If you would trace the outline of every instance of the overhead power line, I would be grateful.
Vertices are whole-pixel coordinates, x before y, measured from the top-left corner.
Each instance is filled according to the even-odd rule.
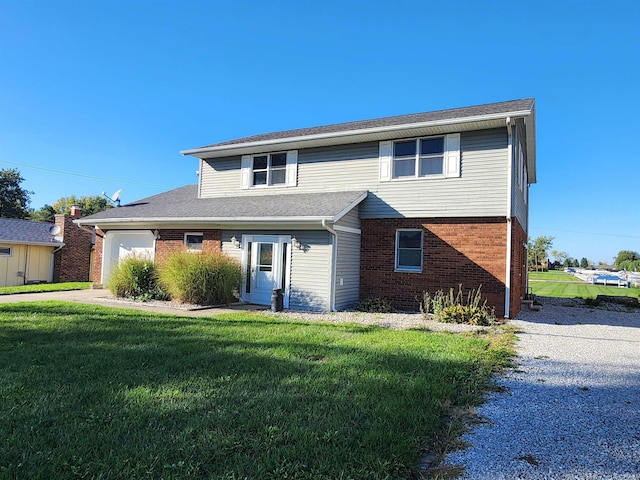
[[[116,179],[96,176],[72,172],[63,171],[25,164],[17,162],[13,162],[4,160],[0,160],[0,162],[16,165],[24,167],[36,169],[58,174],[74,176],[99,180],[109,181],[113,182],[144,186],[172,188],[172,185],[155,184],[139,182],[127,180]]]
[[[590,231],[590,232],[559,229],[543,227],[531,227],[532,230],[536,230],[548,232],[555,232],[572,233],[584,235],[593,235],[610,237],[623,238],[640,239],[640,236],[626,235],[597,232]]]

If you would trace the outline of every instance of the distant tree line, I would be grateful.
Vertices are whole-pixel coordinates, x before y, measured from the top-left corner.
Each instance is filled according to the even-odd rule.
[[[553,243],[554,237],[550,236],[541,236],[534,239],[529,239],[528,244],[528,262],[530,270],[560,269],[570,267],[590,268],[596,265],[585,257],[583,257],[579,260],[570,256],[567,252],[555,250],[551,250]],[[617,270],[640,271],[640,255],[637,251],[624,250],[619,252],[614,262],[614,266]],[[552,257],[554,261],[549,258]]]

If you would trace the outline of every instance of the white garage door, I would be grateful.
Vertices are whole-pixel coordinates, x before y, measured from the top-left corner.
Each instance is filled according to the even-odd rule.
[[[130,256],[142,257],[154,260],[155,244],[155,237],[152,231],[143,230],[145,231],[108,231],[103,240],[102,275],[101,281],[103,285],[107,283],[113,267],[121,260]]]

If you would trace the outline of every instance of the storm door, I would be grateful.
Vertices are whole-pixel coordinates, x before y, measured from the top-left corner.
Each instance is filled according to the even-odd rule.
[[[260,305],[270,305],[273,289],[281,288],[285,297],[285,307],[288,307],[289,279],[290,236],[243,235],[243,239],[245,275],[243,289],[243,300]]]

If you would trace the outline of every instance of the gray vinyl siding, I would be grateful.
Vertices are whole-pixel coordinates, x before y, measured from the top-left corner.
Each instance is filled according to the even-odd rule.
[[[461,135],[461,176],[454,178],[433,178],[379,182],[376,190],[370,190],[369,196],[360,206],[360,218],[444,217],[506,216],[507,206],[508,151],[506,128],[473,132],[466,132]]]
[[[291,271],[289,308],[295,310],[322,311],[328,311],[330,307],[329,295],[330,289],[332,251],[331,236],[328,231],[322,230],[317,231],[247,230],[223,230],[222,235],[222,251],[241,262],[243,250],[232,245],[230,237],[235,236],[239,241],[243,234],[250,235],[294,235],[302,245],[302,249],[291,248]]]
[[[335,297],[335,309],[342,310],[355,307],[359,300],[360,276],[360,249],[361,235],[338,231]],[[342,278],[342,285],[339,284]]]
[[[296,237],[304,247],[300,250],[292,248],[290,309],[299,310],[326,311],[330,309],[329,295],[331,282],[332,244],[329,232],[325,231],[300,231],[295,233]]]
[[[526,166],[527,156],[525,130],[524,122],[520,118],[516,123],[514,130],[516,132],[515,137],[515,141],[512,146],[514,152],[513,156],[512,171],[512,212],[521,224],[525,231],[528,231],[528,198],[529,188],[526,182],[523,184],[522,189],[518,186],[518,171],[517,144],[519,143],[524,155],[524,162]]]
[[[243,190],[241,184],[240,156],[203,162],[201,176],[201,196],[206,197],[301,193],[354,190],[369,190],[369,196],[360,206],[361,218],[500,216],[507,215],[508,174],[507,128],[496,129],[466,132],[461,133],[461,176],[457,178],[432,178],[379,182],[379,143],[374,142],[299,150],[298,155],[298,185],[294,187],[262,188]]]
[[[359,211],[358,207],[352,209],[349,213],[345,214],[339,221],[335,223],[336,226],[340,226],[357,229],[360,229],[360,222]]]

